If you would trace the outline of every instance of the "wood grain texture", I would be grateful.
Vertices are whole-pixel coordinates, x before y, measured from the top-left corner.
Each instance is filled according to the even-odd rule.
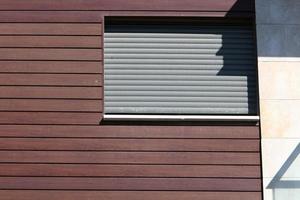
[[[76,23],[22,23],[0,23],[0,35],[68,35],[72,36],[73,35],[89,35],[91,36],[102,35],[102,25],[99,23],[92,24]]]
[[[0,137],[64,137],[66,138],[71,137],[80,138],[84,137],[93,138],[141,138],[179,138],[183,139],[202,138],[212,139],[217,138],[232,139],[259,139],[259,127],[255,126],[193,126],[159,125],[153,126],[141,125],[137,126],[131,125],[116,125],[94,126],[57,126],[53,125],[49,126],[34,126],[18,125],[20,126],[12,125],[2,125],[0,128]]]
[[[0,46],[1,48],[6,47],[40,47],[57,48],[57,47],[64,48],[101,48],[101,40],[102,40],[100,36],[0,36]]]
[[[74,61],[0,61],[0,73],[76,73],[80,74],[81,73],[89,73],[93,74],[98,73],[102,73],[103,62],[88,62],[80,61],[82,62]]]
[[[102,59],[102,50],[98,49],[59,49],[61,48],[53,49],[35,48],[31,49],[23,48],[0,48],[0,60],[53,60],[57,60],[74,61],[78,60],[79,61],[101,61]]]
[[[10,85],[11,86],[18,86],[16,85],[25,86],[30,86],[28,85],[35,86],[101,86],[102,84],[102,77],[101,75],[83,74],[0,74],[0,85],[6,86]]]
[[[186,165],[193,165],[197,164],[202,165],[239,165],[243,166],[252,165],[260,165],[260,157],[259,153],[240,152],[102,152],[58,151],[23,151],[0,151],[0,162],[7,163],[62,163],[60,164],[67,163],[72,164],[76,163],[95,164],[151,164]]]
[[[0,22],[22,22],[37,23],[35,22],[46,23],[52,22],[61,23],[101,23],[102,21],[103,13],[98,11],[43,11],[34,11],[30,10],[32,11],[1,11],[0,14]]]
[[[58,112],[0,112],[0,124],[11,124],[15,125],[20,124],[32,124],[30,125],[39,124],[45,124],[49,125],[53,124],[70,125],[68,124],[79,125],[97,125],[101,122],[102,114],[100,113],[90,113]]]
[[[0,149],[5,150],[19,149],[20,150],[78,150],[85,151],[89,150],[98,151],[228,151],[251,152],[259,152],[259,140],[244,140],[218,139],[214,140],[208,139],[94,139],[68,139],[56,138],[58,139],[46,138],[42,139],[38,138],[2,138],[0,145]],[[91,117],[95,117],[92,114]],[[75,120],[74,118],[69,120]]]
[[[0,99],[0,111],[36,111],[67,112],[102,112],[102,101],[96,100],[59,100],[27,99]]]
[[[260,191],[261,187],[261,183],[260,179],[245,179],[203,178],[127,178],[87,178],[43,177],[2,177],[0,180],[0,189],[40,189],[63,190],[77,190],[81,189],[86,190],[120,190],[151,191],[155,190],[166,191],[210,191],[214,190],[221,191]]]
[[[59,199],[70,200],[81,200],[85,199],[94,200],[105,199],[114,200],[118,200],[122,199],[127,200],[167,200],[173,200],[177,199],[182,200],[240,200],[261,200],[261,192],[199,192],[169,191],[104,191],[51,191],[41,190],[37,191],[29,190],[30,191],[22,190],[0,190],[0,200],[55,200]]]
[[[260,178],[260,166],[223,166],[201,165],[112,165],[70,164],[0,164],[0,176],[12,176],[45,177],[56,177],[54,176],[63,177],[134,177],[189,177],[196,178],[194,177],[232,178]]]
[[[13,99],[17,99],[21,98],[26,99],[102,99],[102,87],[70,87],[62,86],[58,87],[40,86],[0,86],[0,98]],[[26,131],[25,129],[22,130]]]
[[[254,0],[245,0],[241,1],[237,0],[228,0],[224,1],[214,0],[206,1],[208,0],[188,0],[184,1],[176,0],[171,1],[165,0],[154,0],[150,1],[144,0],[135,1],[113,0],[91,0],[87,1],[77,0],[64,1],[58,0],[43,0],[45,1],[34,0],[26,1],[26,2],[15,0],[3,0],[0,4],[1,10],[125,10],[141,10],[145,11],[146,10],[150,11],[154,10],[165,11],[228,11],[243,11],[254,12]]]

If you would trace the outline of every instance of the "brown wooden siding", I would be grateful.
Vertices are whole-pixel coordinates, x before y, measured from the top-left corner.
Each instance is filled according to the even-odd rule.
[[[202,0],[174,1],[160,0],[150,1],[92,0],[88,1],[76,0],[31,0],[27,1],[5,0],[0,3],[0,200],[81,200],[85,199],[94,200],[110,199],[151,200],[261,200],[261,187],[259,133],[259,127],[251,125],[199,125],[150,124],[139,125],[121,124],[100,124],[102,116],[102,73],[103,69],[102,48],[103,16],[187,16],[242,17],[250,18],[254,16],[254,1],[250,0],[241,1],[235,0]]]
[[[154,0],[150,1],[146,0],[133,1],[115,0],[88,0],[90,1],[76,0],[63,1],[59,0],[46,0],[42,1],[36,0],[30,0],[25,2],[17,0],[2,0],[0,4],[1,10],[90,10],[113,11],[231,11],[240,11],[249,12],[253,11],[254,7],[254,0],[227,0],[223,1],[217,0],[188,0],[182,1],[178,0],[174,0],[170,2],[169,0]]]
[[[118,200],[126,198],[132,200],[158,200],[156,199],[171,200],[177,199],[184,200],[197,200],[201,199],[208,200],[222,200],[226,199],[235,200],[246,200],[261,199],[260,193],[256,192],[245,192],[241,193],[233,192],[190,192],[192,191],[184,192],[185,191],[180,192],[158,191],[160,192],[152,191],[87,191],[57,191],[41,190],[37,191],[29,190],[18,191],[4,190],[0,190],[1,199],[3,200],[20,199],[21,196],[23,200],[49,200],[58,199],[71,200],[94,199],[101,199]]]

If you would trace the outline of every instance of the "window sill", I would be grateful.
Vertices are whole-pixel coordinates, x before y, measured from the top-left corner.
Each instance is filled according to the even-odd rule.
[[[113,114],[105,114],[104,116],[104,120],[118,121],[122,120],[131,121],[131,120],[138,121],[150,121],[148,120],[155,121],[235,121],[252,122],[259,121],[259,116],[251,116],[231,115],[133,115],[117,114],[119,115]]]

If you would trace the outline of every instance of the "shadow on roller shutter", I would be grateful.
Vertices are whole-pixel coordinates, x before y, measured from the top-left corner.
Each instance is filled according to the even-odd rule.
[[[251,25],[244,24],[216,23],[165,23],[167,24],[140,22],[113,22],[107,21],[105,28],[104,41],[105,69],[104,93],[105,107],[105,114],[226,114],[235,114],[244,115],[257,113],[257,91],[255,47],[253,30]]]

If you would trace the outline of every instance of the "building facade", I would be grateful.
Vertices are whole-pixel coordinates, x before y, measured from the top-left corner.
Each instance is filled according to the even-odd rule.
[[[172,0],[135,1],[125,0],[57,0],[31,1],[3,0],[0,4],[0,138],[0,200],[110,199],[181,200],[227,200],[297,199],[299,195],[299,134],[297,134],[299,110],[299,82],[298,71],[300,46],[299,11],[300,6],[297,1],[269,0],[209,0]]]
[[[257,41],[258,47],[258,62],[260,93],[261,126],[262,146],[262,155],[264,190],[264,199],[299,199],[300,194],[299,185],[300,170],[299,141],[299,111],[300,107],[299,100],[299,87],[300,83],[299,76],[299,57],[300,47],[299,40],[300,36],[299,15],[300,5],[298,1],[264,0],[257,0],[256,5]]]

